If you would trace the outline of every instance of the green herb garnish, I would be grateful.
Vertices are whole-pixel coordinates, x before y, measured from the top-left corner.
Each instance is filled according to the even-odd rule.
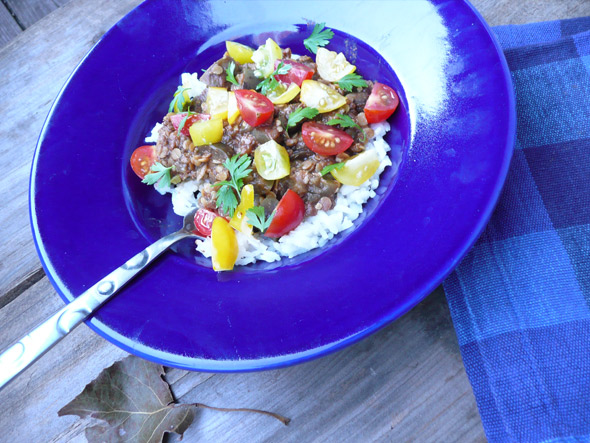
[[[340,79],[337,83],[341,88],[351,93],[354,87],[367,87],[368,85],[366,81],[359,75],[354,73],[346,75]]]
[[[177,131],[177,135],[180,136],[181,132],[185,125],[188,119],[191,115],[195,115],[197,113],[191,112],[190,107],[190,105],[187,110],[187,112],[183,119],[182,119],[180,123]]]
[[[331,171],[341,169],[345,164],[345,162],[341,162],[339,163],[335,163],[327,166],[323,168],[321,172],[321,176],[323,176],[331,172]]]
[[[291,68],[291,65],[280,62],[277,67],[270,75],[270,76],[261,82],[256,86],[256,89],[261,91],[262,94],[267,95],[268,92],[273,90],[279,86],[279,81],[274,77],[277,75],[283,75],[288,73]]]
[[[163,166],[160,162],[157,162],[149,168],[152,172],[146,174],[142,182],[149,185],[153,185],[159,182],[159,186],[168,187],[171,185],[171,173],[172,167],[167,167]]]
[[[328,121],[327,124],[333,126],[338,125],[344,128],[356,128],[361,131],[362,131],[363,135],[363,142],[366,141],[366,135],[365,130],[348,115],[343,114],[339,114],[335,118]]]
[[[218,208],[222,208],[223,211],[230,216],[233,216],[238,204],[238,200],[243,184],[243,179],[249,175],[252,171],[249,167],[252,161],[248,155],[241,156],[235,155],[223,163],[229,172],[230,180],[216,183],[214,186],[219,187],[216,204]]]
[[[178,87],[169,106],[168,113],[172,112],[176,109],[179,113],[182,111],[187,103],[187,101],[184,96],[184,92],[191,88],[179,86]]]
[[[230,61],[225,71],[226,71],[226,80],[233,84],[237,86],[239,86],[239,84],[234,75],[235,65],[234,61]]]
[[[339,114],[335,117],[337,118],[332,119],[327,122],[328,125],[339,125],[346,128],[351,127],[355,127],[359,129],[363,129],[348,115],[344,114]]]
[[[265,216],[265,211],[263,207],[255,206],[249,209],[246,212],[248,223],[260,230],[261,233],[265,232],[270,225],[274,216],[274,212],[267,219]]]
[[[232,217],[238,205],[238,201],[236,196],[234,192],[231,187],[227,185],[222,182],[215,185],[219,185],[223,186],[219,190],[217,196],[216,204],[218,208],[221,208],[224,212]]]
[[[304,40],[304,46],[312,53],[316,54],[319,47],[326,46],[334,35],[333,31],[327,28],[323,29],[326,23],[320,23],[315,25],[311,35]]]
[[[299,108],[294,111],[289,115],[287,124],[286,128],[287,132],[289,128],[294,127],[298,123],[304,119],[312,119],[320,113],[316,108],[310,107],[302,107],[304,108]]]

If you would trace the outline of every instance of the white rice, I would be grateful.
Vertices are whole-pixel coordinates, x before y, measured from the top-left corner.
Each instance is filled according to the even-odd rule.
[[[158,139],[158,135],[162,125],[161,123],[156,123],[151,132],[149,136],[145,138],[145,142],[150,143],[157,143]]]
[[[316,248],[323,246],[337,234],[352,227],[354,222],[363,211],[363,206],[368,200],[376,195],[375,190],[379,185],[379,176],[384,169],[392,164],[387,154],[390,148],[383,138],[390,128],[389,122],[382,122],[371,126],[375,133],[374,137],[366,146],[366,150],[375,150],[380,160],[380,166],[373,176],[360,186],[342,185],[338,192],[334,207],[328,211],[320,211],[314,216],[308,217],[295,229],[277,241],[260,235],[247,235],[240,232],[236,232],[239,250],[236,265],[244,265],[258,261],[273,262],[285,257],[291,258]],[[161,193],[171,192],[174,212],[180,216],[184,216],[197,206],[198,193],[204,182],[191,181],[182,183],[173,188],[157,189]],[[211,238],[196,241],[197,250],[206,257],[211,257]],[[153,141],[155,132],[157,142],[158,123],[150,136],[145,141]]]
[[[181,76],[182,88],[188,88],[186,92],[187,92],[191,100],[200,95],[206,90],[207,86],[206,84],[198,79],[198,73],[183,73]]]

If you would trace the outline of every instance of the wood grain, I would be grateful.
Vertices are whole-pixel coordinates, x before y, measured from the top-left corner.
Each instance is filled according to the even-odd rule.
[[[21,25],[26,29],[59,7],[54,1],[50,0],[3,0],[7,6],[14,14]]]
[[[68,441],[69,439],[59,435],[71,432],[70,427],[83,431],[74,417],[57,418],[57,411],[77,395],[87,383],[96,377],[101,370],[127,354],[94,333],[86,325],[81,325],[36,363],[0,392],[0,441],[44,442],[49,441]],[[4,349],[16,338],[20,337],[34,327],[39,320],[47,317],[64,305],[57,295],[46,277],[20,295],[18,300],[10,303],[0,311],[0,323],[2,330],[0,337],[0,349]]]
[[[0,2],[0,49],[6,45],[22,32],[22,30],[17,23],[14,18],[5,6]]]

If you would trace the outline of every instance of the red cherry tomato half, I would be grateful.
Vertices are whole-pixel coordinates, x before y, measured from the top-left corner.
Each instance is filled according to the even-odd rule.
[[[396,109],[399,103],[399,99],[397,93],[390,87],[380,83],[376,82],[373,87],[371,94],[368,99],[365,106],[364,111],[367,121],[370,124],[384,121],[391,116]]]
[[[152,165],[156,162],[155,146],[151,145],[145,145],[137,148],[132,154],[130,160],[130,164],[132,169],[136,174],[139,178],[143,179],[150,172]]]
[[[291,65],[291,69],[289,70],[287,74],[275,75],[276,79],[286,84],[293,83],[297,84],[297,86],[301,87],[303,81],[312,79],[315,70],[301,63],[291,60],[275,60],[275,70],[281,61],[286,65]]]
[[[182,129],[181,128],[181,133],[188,137],[190,136],[189,129],[192,125],[198,121],[210,120],[210,115],[206,114],[193,114],[188,117]],[[186,113],[175,114],[169,117],[175,129],[178,130],[179,127],[186,115]]]
[[[270,100],[263,95],[252,90],[235,90],[235,96],[237,101],[237,105],[243,120],[251,126],[258,126],[270,119],[272,117],[274,110],[274,106]]]
[[[302,134],[303,140],[307,147],[318,154],[325,156],[329,156],[336,155],[345,151],[353,144],[353,138],[344,131],[328,125],[307,121],[302,126]]]
[[[196,228],[193,232],[203,236],[207,237],[211,236],[212,229],[212,225],[215,218],[219,215],[213,211],[203,208],[197,209],[194,219],[194,223]]]
[[[301,222],[305,214],[305,204],[299,195],[293,191],[289,189],[281,199],[276,208],[273,218],[269,227],[266,231],[264,235],[273,238],[277,238],[286,234],[298,226]]]

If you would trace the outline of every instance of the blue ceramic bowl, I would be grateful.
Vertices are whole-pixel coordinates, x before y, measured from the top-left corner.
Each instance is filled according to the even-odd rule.
[[[277,264],[256,264],[227,273],[213,273],[208,260],[195,255],[191,241],[182,244],[156,262],[86,323],[98,333],[129,352],[166,365],[195,370],[236,371],[274,368],[307,360],[351,344],[402,315],[434,289],[466,253],[488,221],[506,174],[512,150],[515,125],[514,99],[507,65],[488,27],[466,1],[351,2],[311,1],[261,3],[237,1],[167,2],[154,0],[141,4],[112,28],[83,60],[56,99],[41,134],[34,159],[30,187],[31,222],[38,251],[49,278],[64,300],[68,301],[162,235],[177,229],[182,221],[172,213],[170,200],[139,182],[128,166],[129,156],[164,113],[182,72],[204,69],[224,52],[224,40],[233,39],[256,47],[269,37],[301,54],[307,53],[301,42],[310,33],[314,22],[324,22],[337,33],[328,48],[345,52],[364,77],[388,83],[400,92],[401,105],[391,120],[392,130],[387,136],[394,166],[385,170],[375,199],[368,203],[355,228],[336,237],[326,247]]]

